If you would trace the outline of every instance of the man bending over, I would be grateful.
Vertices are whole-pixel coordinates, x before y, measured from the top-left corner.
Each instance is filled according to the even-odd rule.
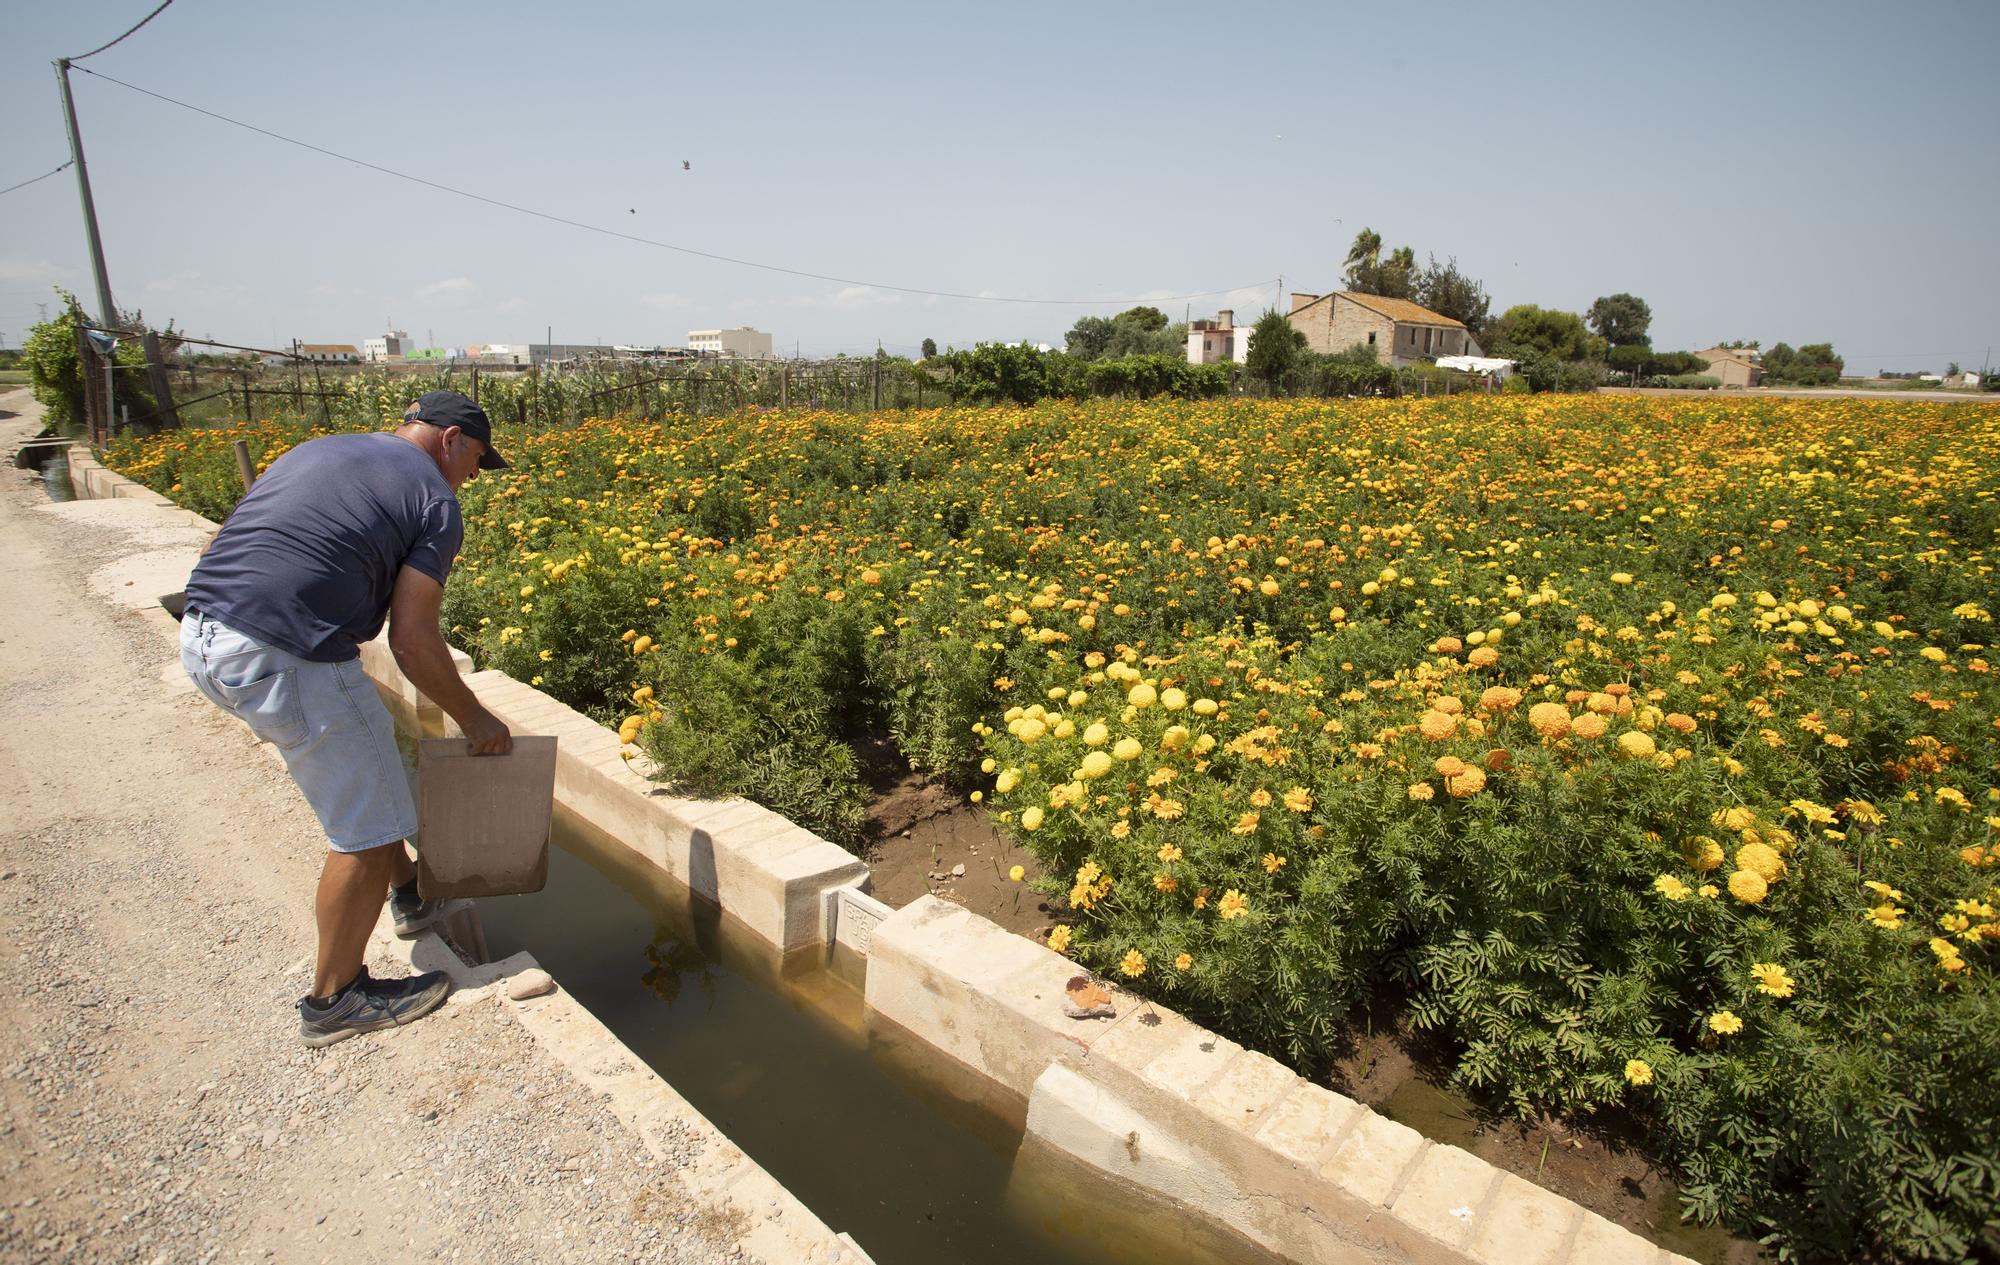
[[[456,490],[482,469],[504,469],[485,413],[459,392],[434,391],[419,397],[393,432],[327,436],[303,442],[273,463],[232,513],[189,579],[181,642],[182,665],[202,693],[279,749],[295,782],[319,818],[330,845],[317,891],[318,955],[310,994],[299,1002],[302,1040],[311,1048],[412,1021],[441,1005],[451,986],[442,971],[396,980],[375,980],[364,967],[365,945],[387,897],[398,935],[411,938],[439,917],[439,904],[418,897],[414,864],[404,846],[418,822],[391,719],[359,661],[359,644],[375,638],[387,617],[392,652],[408,679],[456,721],[476,754],[504,754],[512,748],[509,728],[477,701],[453,666],[438,623],[445,584],[463,537]]]

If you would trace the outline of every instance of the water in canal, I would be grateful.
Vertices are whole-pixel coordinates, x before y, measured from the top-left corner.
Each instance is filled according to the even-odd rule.
[[[558,812],[547,888],[539,894],[479,901],[486,939],[495,958],[526,948],[623,1041],[829,1226],[849,1232],[878,1265],[1217,1265],[1270,1260],[1246,1242],[1202,1229],[1034,1145],[1022,1148],[1018,1105],[994,1110],[969,1102],[973,1087],[945,1080],[942,1054],[899,1046],[868,1026],[857,981],[860,962],[829,970],[816,962],[780,969],[760,942],[662,875],[620,861],[622,849]]]

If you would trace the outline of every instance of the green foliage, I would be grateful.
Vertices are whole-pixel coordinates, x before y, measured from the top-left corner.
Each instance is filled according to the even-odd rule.
[[[1646,386],[1656,388],[1695,389],[1719,389],[1722,385],[1721,379],[1712,375],[1704,374],[1664,374],[1647,377],[1644,381]]]
[[[981,343],[969,351],[951,352],[940,358],[950,372],[947,387],[954,402],[985,404],[998,403],[1029,404],[1046,397],[1072,394],[1078,374],[1077,361],[1065,354],[1041,352],[1026,344]]]
[[[1830,343],[1804,345],[1796,349],[1781,341],[1762,354],[1761,361],[1765,383],[1773,385],[1830,385],[1837,382],[1844,367],[1844,361],[1835,354]]]
[[[1152,306],[1138,306],[1108,318],[1089,316],[1081,318],[1065,336],[1065,348],[1069,355],[1081,360],[1143,356],[1184,356],[1186,333],[1185,325],[1172,324],[1164,313]]]
[[[1597,298],[1588,310],[1587,317],[1590,328],[1614,347],[1630,345],[1647,345],[1651,314],[1650,306],[1636,296],[1625,292]]]
[[[1574,313],[1527,304],[1512,306],[1498,318],[1489,329],[1494,355],[1514,356],[1517,352],[1538,351],[1559,361],[1599,360],[1609,347],[1605,340],[1588,332],[1582,317]]]
[[[1226,393],[1231,385],[1233,365],[1224,363],[1197,365],[1189,363],[1185,358],[1155,355],[1096,360],[1085,365],[1083,375],[1085,386],[1091,395],[1137,398],[1165,395],[1181,398],[1209,398]]]
[[[934,338],[926,337],[922,341],[920,350],[923,359],[927,360],[935,357],[939,352]]]
[[[1419,279],[1413,250],[1406,246],[1395,249],[1385,260],[1381,255],[1382,238],[1371,229],[1365,228],[1357,235],[1347,255],[1344,285],[1348,291],[1391,298],[1414,299]]]
[[[1278,389],[1295,370],[1307,353],[1308,342],[1303,332],[1295,328],[1284,315],[1273,310],[1267,310],[1252,327],[1249,347],[1245,361],[1245,372],[1274,390]]]
[[[1490,301],[1482,283],[1460,271],[1455,256],[1441,266],[1432,255],[1416,277],[1414,299],[1422,306],[1434,312],[1460,321],[1475,338],[1480,337],[1488,322]]]

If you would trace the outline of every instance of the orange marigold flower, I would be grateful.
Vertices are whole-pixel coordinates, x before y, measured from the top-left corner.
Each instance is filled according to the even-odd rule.
[[[1552,702],[1542,702],[1533,705],[1529,711],[1529,723],[1545,739],[1559,739],[1570,731],[1572,724],[1571,714],[1563,705]]]
[[[1497,714],[1506,714],[1518,706],[1522,700],[1523,696],[1520,690],[1505,686],[1493,686],[1482,692],[1478,704],[1480,709]]]
[[[1463,799],[1477,794],[1485,788],[1487,781],[1486,773],[1477,766],[1466,766],[1460,772],[1445,779],[1446,790],[1452,797]]]
[[[1240,835],[1246,835],[1254,833],[1258,827],[1260,819],[1260,814],[1254,811],[1249,811],[1242,814],[1237,823],[1232,828],[1232,833]]]
[[[1433,709],[1425,712],[1419,719],[1419,730],[1425,738],[1434,741],[1440,741],[1450,738],[1456,731],[1460,723],[1457,716]]]
[[[1434,798],[1435,790],[1428,782],[1418,782],[1410,785],[1407,790],[1407,797],[1414,801],[1429,801]]]
[[[1571,726],[1571,731],[1575,736],[1588,740],[1593,740],[1603,736],[1608,731],[1608,723],[1603,716],[1595,713],[1587,713],[1575,718]]]

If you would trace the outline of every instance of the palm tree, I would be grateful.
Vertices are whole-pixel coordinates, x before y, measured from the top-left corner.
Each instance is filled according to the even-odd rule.
[[[1356,236],[1344,262],[1350,270],[1364,264],[1372,267],[1377,263],[1383,243],[1381,235],[1365,226]]]

